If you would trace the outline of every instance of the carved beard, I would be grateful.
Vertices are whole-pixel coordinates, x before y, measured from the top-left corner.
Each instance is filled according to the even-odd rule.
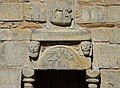
[[[84,57],[85,56],[89,56],[90,50],[83,50]]]
[[[37,58],[39,53],[37,52],[30,52],[29,54],[31,58]]]

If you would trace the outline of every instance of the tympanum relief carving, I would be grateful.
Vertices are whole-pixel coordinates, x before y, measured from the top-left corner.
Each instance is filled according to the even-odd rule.
[[[31,42],[30,43],[29,47],[30,55],[30,59],[35,60],[36,60],[35,62],[36,68],[41,69],[81,69],[81,70],[90,68],[91,66],[91,62],[90,55],[89,55],[91,51],[91,42],[87,41],[86,42],[82,42],[75,47],[75,46],[62,45],[46,46],[46,48],[45,49],[41,51],[41,50],[39,51],[40,47],[40,43],[38,42],[33,41]],[[40,54],[39,56],[39,52],[42,52]]]

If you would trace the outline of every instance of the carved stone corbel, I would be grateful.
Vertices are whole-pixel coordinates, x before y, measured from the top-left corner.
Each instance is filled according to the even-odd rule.
[[[33,85],[34,80],[35,81],[33,77],[34,75],[34,69],[30,68],[32,67],[27,66],[23,68],[22,72],[23,76],[24,88],[34,88]]]
[[[36,60],[38,58],[39,54],[40,46],[40,42],[36,41],[30,41],[28,48],[29,49],[29,53],[30,61],[32,60]]]
[[[80,45],[80,47],[82,51],[84,56],[86,57],[90,57],[92,54],[92,43],[89,41],[82,41]]]
[[[86,81],[88,84],[88,88],[99,88],[99,84],[100,80],[99,81],[100,73],[100,72],[96,70],[93,70],[90,69],[86,70],[87,77]]]

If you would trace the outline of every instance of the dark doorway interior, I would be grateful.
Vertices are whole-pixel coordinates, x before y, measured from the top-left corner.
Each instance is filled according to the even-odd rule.
[[[34,88],[88,88],[87,85],[86,80],[86,76],[85,71],[71,70],[36,70],[35,73],[35,80],[36,80],[34,84]]]

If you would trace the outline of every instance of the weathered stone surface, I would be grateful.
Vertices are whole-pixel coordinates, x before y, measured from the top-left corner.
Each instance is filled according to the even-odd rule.
[[[18,3],[20,4],[14,3],[8,3],[10,4],[4,3],[6,4],[0,3],[0,21],[19,21],[23,20],[22,8],[22,4]]]
[[[109,40],[109,36],[111,32],[112,29],[105,28],[103,29],[92,29],[88,30],[92,33],[91,34],[92,41],[99,42],[97,41],[102,42],[108,42]]]
[[[108,22],[120,22],[120,6],[110,6],[108,7],[107,8],[107,12],[108,18]]]
[[[107,16],[106,12],[105,7],[101,6],[79,6],[79,4],[76,8],[76,12],[75,15],[76,13],[75,18],[76,23],[96,23],[103,22],[107,22]]]
[[[20,3],[24,1],[25,0],[0,0],[0,3]]]
[[[2,42],[0,42],[0,65],[1,65],[5,64],[2,62],[5,62],[4,55],[4,43]]]
[[[99,68],[120,68],[120,45],[110,44],[99,43],[95,43],[93,46],[93,58],[94,56],[93,61],[93,66]]]
[[[45,3],[28,3],[24,4],[24,11],[25,19],[29,21],[36,21],[45,22],[46,20],[46,7]]]
[[[116,29],[116,27],[113,31],[112,29],[110,36],[109,34],[110,38],[110,43],[116,44],[120,43],[120,29]]]
[[[100,72],[94,69],[94,70],[89,69],[85,71],[87,72],[86,73],[88,77],[94,78],[99,76]]]
[[[12,38],[12,34],[10,30],[8,29],[0,29],[0,40],[11,40]]]
[[[74,4],[74,0],[48,0],[47,4],[48,12],[49,15],[47,16],[48,18],[48,26],[53,26],[51,25],[55,26],[59,26],[66,27],[64,26],[68,27],[72,26],[74,17],[73,13],[74,11],[73,10],[74,6],[73,8]]]
[[[12,39],[10,40],[20,40],[18,41],[23,40],[30,40],[31,36],[31,32],[32,33],[30,29],[24,29],[26,30],[22,29],[24,30],[18,29],[13,30],[15,29],[11,30],[12,34]]]
[[[119,5],[120,3],[120,1],[118,0],[76,0],[78,4],[79,3],[81,5]]]
[[[63,41],[67,41],[76,40],[74,41],[81,40],[90,40],[90,32],[87,30],[70,30],[72,29],[68,30],[70,29],[62,30],[57,29],[59,30],[54,29],[56,30],[50,30],[44,29],[42,30],[38,29],[37,29],[32,31],[32,36],[31,40],[35,40],[46,41],[58,41],[56,40]]]
[[[101,70],[101,87],[99,88],[120,88],[120,70]]]
[[[31,36],[31,30],[29,29],[24,30],[18,29],[0,29],[0,40],[30,40]]]
[[[15,41],[5,41],[4,44],[5,44],[4,47],[4,61],[2,62],[2,66],[23,66],[25,64],[26,60],[26,59],[28,56],[28,49],[27,42],[25,41],[17,41],[19,42]]]
[[[42,57],[39,57],[38,61],[37,65],[38,63],[38,69],[76,69],[80,70],[89,69],[91,66],[91,60],[82,56],[79,55],[76,50],[72,47],[61,45],[57,45],[55,46],[49,47],[45,49],[41,56]]]
[[[19,69],[5,68],[0,68],[0,88],[21,88],[21,71]]]

